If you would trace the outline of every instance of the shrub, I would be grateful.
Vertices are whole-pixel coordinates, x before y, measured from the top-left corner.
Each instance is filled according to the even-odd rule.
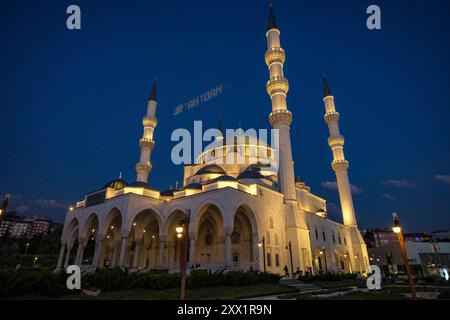
[[[0,297],[4,298],[22,295],[35,295],[46,296],[54,298],[61,296],[69,292],[66,286],[66,279],[67,275],[63,273],[53,274],[51,270],[39,269],[20,269],[15,272],[3,270],[0,271]]]
[[[12,270],[0,270],[0,298],[28,295],[37,295],[55,298],[69,293],[73,294],[75,291],[69,291],[66,286],[67,273],[62,272],[54,275],[51,270],[46,270],[45,269],[20,269],[15,272]],[[95,287],[105,291],[112,291],[138,289],[160,290],[180,287],[180,279],[178,274],[150,272],[140,273],[133,273],[116,268],[114,269],[99,269],[93,273],[83,274],[81,283],[83,288]],[[213,272],[205,270],[194,270],[187,278],[187,288],[227,286],[245,286],[257,283],[274,283],[278,282],[281,276],[269,273],[260,273],[256,271],[221,271]]]
[[[438,295],[438,299],[450,299],[450,292],[443,292]]]

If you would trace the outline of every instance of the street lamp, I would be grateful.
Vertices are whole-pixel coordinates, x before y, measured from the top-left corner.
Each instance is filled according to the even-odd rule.
[[[266,251],[265,238],[263,235],[262,240],[260,243],[258,243],[259,248],[260,247],[262,247],[263,253],[263,269],[265,273],[266,271]]]
[[[36,263],[37,263],[38,257],[36,256],[35,255],[33,263],[33,267],[35,267]]]
[[[178,223],[180,223],[175,229],[177,234],[177,238],[181,240],[181,246],[180,244],[181,249],[180,254],[180,300],[184,300],[185,296],[186,284],[186,267],[187,263],[186,262],[188,230],[189,230],[190,210],[188,209],[186,213],[184,218]]]
[[[392,230],[397,234],[399,242],[403,260],[407,273],[409,285],[411,290],[412,297],[413,299],[417,299],[415,286],[413,281],[411,267],[410,267],[408,259],[404,240],[403,235],[401,231],[401,227],[398,216],[396,212],[393,212],[393,220],[394,224],[393,225]]]
[[[292,257],[292,248],[291,241],[289,241],[287,246],[286,247],[286,251],[287,249],[289,250],[290,260],[291,270],[292,274],[292,278],[294,278],[293,260]]]
[[[30,243],[26,243],[26,246],[24,254],[25,256],[27,253],[27,251],[30,245]]]

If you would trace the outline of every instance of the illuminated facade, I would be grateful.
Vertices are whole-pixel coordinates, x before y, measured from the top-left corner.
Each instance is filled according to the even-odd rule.
[[[129,184],[119,179],[109,183],[99,190],[88,194],[67,214],[62,239],[62,245],[58,261],[58,269],[73,263],[89,267],[122,267],[137,270],[166,269],[177,272],[179,268],[180,244],[175,229],[186,213],[190,211],[188,267],[217,270],[226,269],[263,269],[265,259],[267,271],[282,273],[285,266],[304,272],[365,272],[368,262],[366,246],[357,228],[347,172],[348,164],[343,155],[343,137],[339,134],[338,117],[331,94],[326,94],[324,98],[326,110],[325,118],[330,130],[329,142],[334,158],[332,166],[336,173],[344,220],[344,224],[330,220],[327,216],[325,200],[313,194],[307,185],[295,180],[290,133],[292,114],[287,107],[288,80],[284,76],[283,66],[286,56],[280,45],[280,34],[271,6],[266,36],[268,48],[265,55],[270,77],[266,88],[273,104],[269,119],[271,126],[279,132],[279,171],[270,170],[264,163],[272,158],[275,150],[259,141],[210,145],[199,157],[196,165],[185,165],[183,187],[174,190],[160,191],[150,188],[146,182],[151,169],[150,156],[154,146],[153,134],[156,127],[156,83],[152,89],[146,115],[143,119],[144,133],[140,143],[141,157],[136,165],[137,181]],[[222,164],[224,157],[242,157],[243,163]],[[324,91],[330,92],[327,83]]]

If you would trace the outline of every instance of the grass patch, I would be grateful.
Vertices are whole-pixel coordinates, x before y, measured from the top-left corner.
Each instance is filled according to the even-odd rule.
[[[416,291],[419,292],[433,292],[446,293],[450,293],[450,288],[449,286],[445,287],[437,287],[433,288],[429,287],[416,286]],[[382,287],[381,292],[390,293],[409,293],[411,292],[409,286],[400,287],[396,286],[390,286],[386,287]]]
[[[330,289],[346,287],[351,287],[366,288],[366,281],[362,280],[344,279],[346,280],[330,281],[312,281],[311,283],[323,289]]]
[[[186,299],[211,300],[240,299],[262,296],[279,294],[292,292],[296,290],[279,284],[267,283],[263,283],[246,286],[230,287],[229,286],[213,287],[195,288],[186,290]],[[97,297],[90,297],[82,295],[73,295],[65,297],[64,299],[109,299],[132,300],[175,300],[179,299],[179,288],[171,288],[173,289],[157,290],[149,290],[141,289],[118,291],[109,291],[103,292]]]
[[[408,300],[410,299],[402,294],[396,293],[374,292],[368,292],[354,291],[347,294],[330,298],[327,299],[334,300]]]
[[[313,298],[322,299],[327,299],[322,297],[318,297],[318,295],[329,294],[340,292],[347,292],[353,290],[352,288],[344,287],[342,288],[324,289],[319,291],[300,293],[299,292],[286,294],[287,295],[281,295],[277,297],[280,299],[315,299]]]

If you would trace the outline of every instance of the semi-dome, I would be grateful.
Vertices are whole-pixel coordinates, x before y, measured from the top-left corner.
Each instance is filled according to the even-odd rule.
[[[128,185],[124,180],[120,179],[117,179],[113,180],[104,185],[103,189],[110,188],[114,188],[112,189],[118,190],[122,189]]]
[[[150,187],[147,183],[138,181],[136,181],[129,184],[130,187],[135,187],[150,188]]]
[[[270,176],[276,175],[276,173],[270,165],[262,163],[257,163],[249,165],[244,171],[240,172],[242,173],[238,176],[238,179],[257,179],[266,178]]]
[[[237,181],[237,179],[231,176],[227,175],[223,175],[213,180],[213,182],[220,181]]]
[[[225,172],[220,166],[213,164],[212,165],[208,165],[204,167],[197,171],[195,175],[210,174],[225,174]]]
[[[243,171],[238,177],[238,179],[260,179],[265,177],[260,173],[260,169],[259,167],[251,166],[250,167]]]
[[[189,189],[202,190],[202,184],[198,183],[191,183],[187,185],[186,184],[185,189]]]
[[[168,189],[169,190],[165,190],[160,192],[160,196],[168,197],[172,197],[174,195],[174,191],[176,190],[172,190]]]

